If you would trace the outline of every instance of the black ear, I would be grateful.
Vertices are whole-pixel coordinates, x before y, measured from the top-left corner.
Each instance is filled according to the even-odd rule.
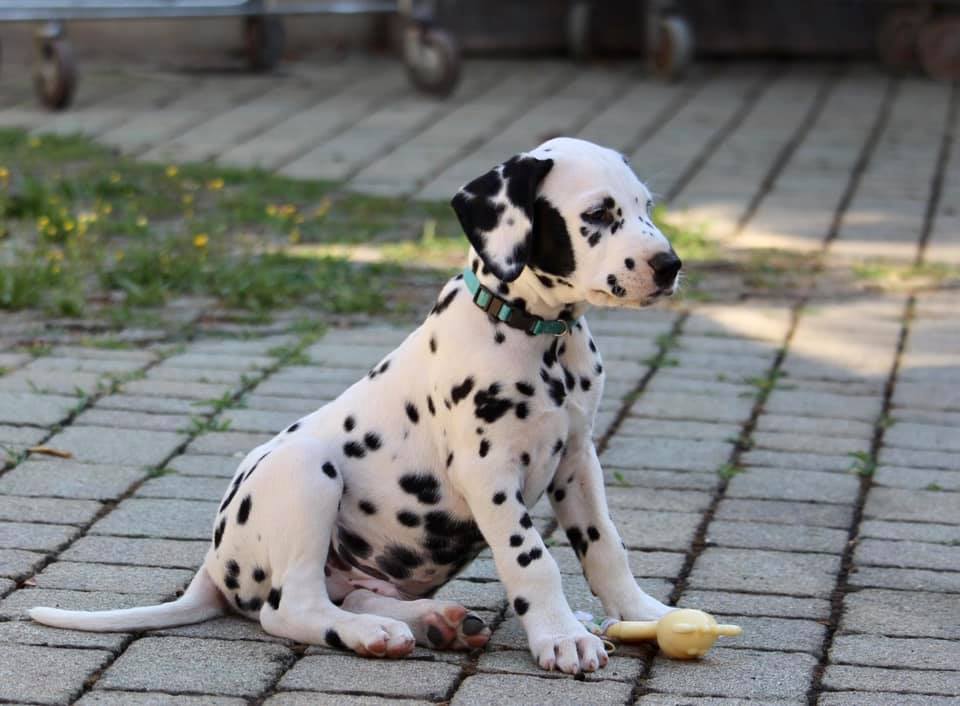
[[[530,251],[534,218],[534,205],[539,185],[553,166],[553,160],[536,158],[522,153],[475,179],[459,190],[451,202],[467,238],[488,268],[500,279],[508,282],[516,279],[527,263]]]

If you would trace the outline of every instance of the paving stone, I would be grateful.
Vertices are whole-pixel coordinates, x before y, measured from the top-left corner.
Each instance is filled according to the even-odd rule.
[[[641,697],[635,702],[636,706],[756,706],[757,702],[749,699],[743,699],[716,697],[682,696],[650,693]],[[770,706],[805,706],[807,700],[799,698],[787,700],[764,698],[763,703]]]
[[[853,586],[899,589],[909,591],[960,593],[960,572],[954,571],[940,571],[913,569],[902,569],[865,566],[855,567],[848,578],[849,584]]]
[[[846,473],[852,471],[854,459],[848,455],[791,452],[754,448],[742,454],[740,461],[742,465],[766,467],[783,468],[792,470],[801,469],[841,473]]]
[[[101,676],[97,686],[104,689],[161,690],[171,693],[205,693],[242,696],[257,696],[272,684],[294,660],[293,652],[279,644],[243,641],[227,641],[172,637],[144,637],[134,642]]]
[[[881,466],[874,473],[873,480],[875,485],[920,490],[937,490],[960,491],[960,473],[953,471],[909,468],[890,466]]]
[[[23,393],[30,392],[45,395],[68,396],[73,395],[73,407],[80,401],[75,395],[79,389],[89,396],[95,393],[106,378],[96,373],[52,371],[22,368],[0,378],[0,392],[18,392]]]
[[[206,638],[228,640],[250,640],[293,644],[288,641],[271,635],[264,630],[256,620],[250,620],[236,614],[199,623],[152,631],[150,635],[163,636],[174,636],[196,638]]]
[[[299,397],[280,395],[269,395],[256,392],[245,395],[244,400],[249,408],[260,410],[283,412],[289,413],[291,419],[297,418],[334,399],[338,395],[331,395],[310,400],[305,403],[304,399]]]
[[[873,635],[837,635],[830,651],[830,662],[836,664],[849,664],[896,668],[954,670],[960,662],[960,642],[944,640],[891,638]]]
[[[100,689],[86,693],[80,700],[76,702],[77,706],[243,706],[247,703],[244,699],[212,696],[208,695],[201,696],[175,695],[159,692],[105,691]]]
[[[150,479],[135,491],[137,497],[192,499],[214,501],[219,501],[223,496],[228,485],[223,479],[211,477],[172,475],[164,475]]]
[[[214,502],[130,498],[122,502],[109,514],[91,527],[90,534],[97,534],[142,537],[156,537],[174,539],[209,539],[218,504]]]
[[[960,546],[946,546],[935,544],[906,541],[895,542],[873,539],[862,539],[858,544],[855,553],[855,560],[858,564],[953,571],[960,570]]]
[[[5,658],[0,664],[0,700],[49,704],[67,704],[79,695],[87,677],[105,665],[112,657],[111,653],[100,650],[55,648],[25,645],[19,645],[16,649],[7,651]]]
[[[724,405],[716,405],[710,397],[702,395],[671,393],[644,393],[630,410],[630,416],[660,419],[695,420],[713,423],[731,423],[740,424],[749,419],[755,400],[744,398],[726,400]]]
[[[230,423],[229,430],[239,432],[255,432],[277,434],[298,420],[297,416],[284,411],[280,412],[268,410],[242,409],[232,409],[223,411],[222,418]]]
[[[705,492],[664,489],[652,489],[636,487],[626,487],[613,485],[606,488],[606,494],[608,507],[639,510],[644,509],[663,511],[690,512],[703,512],[710,504],[713,495]]]
[[[32,607],[43,606],[74,610],[103,610],[135,607],[143,605],[150,605],[162,602],[171,596],[160,594],[118,594],[106,592],[98,592],[55,589],[23,588],[6,596],[0,603],[0,617],[14,619],[27,619],[26,611]]]
[[[774,389],[764,404],[765,411],[777,414],[818,417],[827,412],[831,416],[873,423],[882,410],[883,401],[881,396],[872,397],[840,395],[819,392],[811,393],[800,390],[792,390]]]
[[[864,691],[890,691],[895,690],[921,692],[928,694],[940,694],[955,697],[960,691],[960,671],[949,671],[897,669],[840,665],[828,665],[823,678],[823,687],[833,690],[857,689]]]
[[[130,410],[104,409],[94,407],[85,411],[74,419],[73,424],[80,426],[91,426],[110,427],[122,429],[142,429],[146,430],[176,432],[186,430],[190,425],[190,416],[185,414],[168,414],[136,412]]]
[[[859,527],[859,536],[864,537],[873,537],[883,539],[906,540],[913,540],[926,542],[952,544],[960,543],[960,526],[922,522],[892,522],[876,520],[864,520]]]
[[[180,446],[187,438],[182,435],[168,432],[139,430],[128,430],[121,434],[108,427],[70,427],[52,437],[48,442],[49,446],[71,452],[77,461],[123,466],[158,466]]]
[[[851,504],[857,499],[860,486],[859,479],[852,475],[820,472],[816,471],[792,471],[784,469],[756,467],[748,467],[744,472],[736,475],[729,482],[726,495],[731,498],[748,498],[777,499],[790,501]]]
[[[129,636],[123,633],[97,633],[48,627],[32,621],[23,616],[22,620],[7,620],[0,622],[0,644],[11,643],[56,647],[99,648],[115,652],[120,650]]]
[[[605,481],[608,487],[646,488],[650,489],[705,490],[711,491],[718,486],[719,478],[715,472],[662,471],[647,469],[628,469],[605,466],[604,471]]]
[[[957,437],[956,428],[949,426],[942,426],[898,421],[886,430],[884,436],[884,445],[894,447],[942,451],[960,451],[960,441]]]
[[[960,493],[956,493],[878,488],[873,488],[868,494],[863,513],[864,517],[890,520],[917,521],[943,520],[960,518]]]
[[[220,384],[202,383],[194,381],[169,381],[145,379],[143,380],[134,380],[123,385],[123,393],[132,396],[157,396],[165,398],[177,398],[188,400],[202,401],[219,399],[226,393],[230,392],[232,388],[230,385]]]
[[[131,566],[111,564],[85,563],[66,561],[59,561],[51,564],[35,577],[37,588],[109,591],[120,593],[140,593],[155,594],[159,592],[173,592],[185,586],[193,576],[194,572],[181,569]]]
[[[928,694],[913,694],[886,692],[846,691],[842,692],[824,692],[819,695],[818,706],[890,706],[894,704],[898,706],[956,706],[956,700],[954,696],[936,696]]]
[[[0,495],[0,520],[19,522],[41,522],[80,525],[88,523],[102,509],[102,503],[90,500],[73,500]]]
[[[79,532],[77,528],[65,525],[51,525],[35,523],[0,522],[0,547],[18,549],[51,552],[75,538]]]
[[[633,417],[626,417],[617,432],[618,436],[663,437],[686,439],[698,441],[703,440],[726,440],[732,436],[736,437],[739,432],[739,425],[731,424],[715,424],[675,420],[662,420]]]
[[[819,435],[787,432],[763,432],[757,431],[750,436],[755,448],[807,453],[808,452],[838,455],[869,451],[871,441],[869,437],[858,438],[846,436],[835,436],[827,437]]]
[[[138,566],[152,566],[189,569],[193,570],[200,565],[210,544],[210,539],[193,541],[164,539],[134,538],[89,535],[80,538],[59,556],[62,560],[76,562],[94,562]]]
[[[54,496],[68,498],[107,500],[118,498],[134,484],[146,476],[146,471],[130,466],[115,466],[84,464],[65,459],[33,461],[32,459],[19,465],[0,477],[0,493],[21,496]]]
[[[873,433],[873,423],[825,416],[809,417],[775,414],[765,412],[759,417],[756,429],[760,432],[784,432],[820,435],[833,437],[845,436],[870,439]]]
[[[51,426],[64,420],[78,404],[78,399],[74,396],[39,394],[24,392],[0,391],[0,423],[25,424],[30,424],[42,426]]]
[[[168,463],[166,467],[183,475],[198,476],[212,476],[220,478],[231,478],[236,472],[242,458],[235,456],[222,456],[201,454],[197,455],[186,454],[181,456],[176,456]]]
[[[779,618],[714,614],[718,622],[735,624],[743,627],[743,633],[738,636],[722,640],[719,644],[726,648],[771,650],[776,651],[788,650],[805,652],[816,656],[820,655],[827,627],[816,620],[783,619]]]
[[[830,604],[826,599],[800,598],[791,596],[738,593],[729,591],[687,590],[676,604],[681,607],[699,608],[711,613],[780,618],[796,618],[820,620],[827,618],[830,613]]]
[[[895,387],[892,402],[895,407],[911,407],[927,409],[960,411],[960,394],[957,390],[955,385],[943,385],[935,383],[899,382]]]
[[[707,548],[695,562],[689,581],[690,587],[759,592],[773,592],[787,595],[821,597],[828,596],[832,590],[840,565],[839,556],[720,548]]]
[[[33,427],[24,427],[5,425],[0,425],[0,444],[11,450],[15,447],[24,448],[31,446],[38,443],[50,433],[45,429]]]
[[[188,447],[187,452],[193,454],[213,454],[228,455],[240,453],[245,454],[254,448],[270,440],[276,434],[255,434],[240,432],[228,432],[213,432],[204,434],[194,439]]]
[[[704,660],[697,662],[685,662],[656,658],[646,685],[651,689],[673,693],[748,698],[762,700],[769,698],[797,698],[805,696],[817,659],[811,655],[798,653],[786,653],[731,649],[716,646]]]
[[[678,552],[648,551],[631,551],[627,555],[633,575],[637,577],[659,577],[672,578],[678,575],[686,555]],[[582,568],[578,558],[568,545],[558,545],[549,547],[550,553],[555,559],[562,574],[582,575]],[[464,578],[482,578],[497,579],[493,559],[483,559],[477,558],[460,577]]]
[[[905,592],[874,589],[865,589],[845,596],[844,611],[841,623],[841,632],[859,632],[894,636],[939,638],[957,640],[960,636],[960,603],[954,595],[938,593]]]
[[[649,511],[633,511],[614,508],[611,512],[611,516],[621,535],[622,540],[629,549],[648,549],[685,550],[690,544],[701,519],[699,515],[691,513],[669,513]]]
[[[500,582],[481,582],[461,580],[454,580],[449,582],[437,591],[434,597],[439,600],[449,600],[458,602],[470,609],[495,610],[506,601],[506,594]]]
[[[45,560],[45,555],[39,553],[17,549],[0,549],[0,577],[16,580],[24,578],[35,571]]]
[[[689,441],[677,439],[658,439],[653,443],[640,438],[628,439],[616,438],[601,455],[601,462],[606,465],[628,468],[642,468],[671,469],[708,472],[714,471],[726,463],[732,450],[732,444],[726,442],[708,441]]]
[[[398,703],[395,698],[352,695],[348,698],[341,694],[327,694],[316,692],[297,692],[291,691],[277,694],[270,697],[264,702],[264,706],[343,706],[347,704],[351,706],[394,706]],[[426,706],[434,702],[418,700],[408,700],[403,700],[403,706]]]
[[[176,414],[181,415],[202,414],[212,409],[211,404],[199,404],[188,399],[169,398],[153,396],[146,396],[123,394],[115,394],[101,398],[94,404],[93,409],[112,410],[124,410],[138,412],[158,414]]]
[[[960,470],[960,454],[950,452],[926,451],[888,447],[882,447],[878,456],[878,463],[882,465],[902,466],[914,468],[925,468],[951,470],[956,471]]]
[[[631,685],[623,682],[609,680],[605,681],[595,681],[590,676],[583,682],[570,679],[531,678],[519,675],[497,674],[477,674],[466,678],[453,696],[450,706],[498,705],[507,696],[512,704],[522,705],[567,704],[622,704],[628,699],[631,692]]]
[[[841,553],[848,540],[848,532],[844,530],[798,525],[776,525],[767,523],[733,522],[714,520],[708,528],[707,543],[718,546],[769,549],[784,551],[803,551],[833,553]]]
[[[847,528],[852,520],[853,508],[847,505],[827,505],[818,503],[752,499],[748,500],[724,497],[718,504],[714,514],[715,520],[727,520],[761,522],[768,522],[778,524],[841,528]]]
[[[482,673],[523,674],[535,677],[569,679],[567,675],[560,672],[546,672],[534,661],[529,651],[525,650],[509,650],[489,651],[482,654],[477,665],[477,670]],[[643,661],[632,657],[628,658],[612,655],[605,667],[591,675],[591,681],[612,680],[632,683],[642,671]]]
[[[345,655],[306,656],[282,677],[278,685],[279,690],[302,690],[333,691],[343,694],[372,692],[387,696],[422,698],[436,700],[446,698],[458,681],[460,673],[460,668],[449,664],[395,660],[358,660],[355,656]]]
[[[160,365],[150,370],[148,379],[155,381],[174,382],[178,383],[187,382],[195,382],[203,384],[222,385],[232,389],[241,387],[246,379],[255,378],[258,374],[254,372],[245,373],[238,370],[201,369],[182,367],[173,367]]]

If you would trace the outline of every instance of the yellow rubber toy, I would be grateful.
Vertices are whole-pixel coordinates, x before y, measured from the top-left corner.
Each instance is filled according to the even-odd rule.
[[[658,621],[620,621],[609,625],[604,632],[605,637],[623,642],[635,642],[655,639],[661,651],[672,659],[687,660],[696,659],[704,656],[720,636],[736,636],[742,634],[742,630],[738,625],[720,624],[709,614],[695,609],[678,609],[667,614]]]

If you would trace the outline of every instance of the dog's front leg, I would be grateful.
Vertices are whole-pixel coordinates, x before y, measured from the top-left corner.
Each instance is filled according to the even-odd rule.
[[[625,620],[657,620],[672,609],[645,593],[637,584],[630,570],[626,551],[618,532],[609,515],[604,489],[602,469],[592,441],[585,440],[581,443],[571,442],[547,492],[558,520],[580,561],[589,585],[601,601],[608,616]]]
[[[541,667],[550,670],[555,669],[571,674],[583,671],[593,671],[607,663],[607,655],[601,640],[588,632],[574,616],[563,593],[559,569],[533,524],[520,492],[520,469],[508,458],[491,459],[492,453],[480,467],[474,466],[459,475],[457,484],[471,510],[478,527],[492,551],[498,573],[507,590],[511,604],[524,625],[532,654]]]

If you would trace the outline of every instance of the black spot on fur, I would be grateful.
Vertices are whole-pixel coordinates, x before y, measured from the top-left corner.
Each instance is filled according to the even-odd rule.
[[[541,275],[537,274],[536,276],[540,283],[547,288],[554,288],[554,283],[552,279],[548,277]]]
[[[362,458],[366,455],[366,451],[361,444],[355,441],[351,441],[344,444],[343,449],[344,454],[348,457]]]
[[[440,315],[449,307],[459,292],[459,286],[456,286],[445,296],[435,304],[430,313],[432,315]]]
[[[463,382],[458,385],[454,385],[451,390],[451,396],[453,404],[457,404],[469,395],[474,386],[474,379],[471,377],[467,377]]]
[[[504,503],[506,499],[506,495],[503,491],[499,491],[493,495],[492,501],[496,505],[500,505]]]
[[[521,402],[516,404],[515,411],[517,418],[521,419],[525,419],[528,415],[529,411],[526,403]]]
[[[431,396],[427,395],[427,402],[428,410],[432,417],[436,415],[436,410]]]
[[[239,486],[243,478],[242,476],[238,476],[233,483],[230,491],[222,503],[218,512],[223,513],[231,503],[239,488]]]
[[[225,567],[229,575],[234,576],[239,576],[240,572],[240,568],[238,564],[235,560],[232,559],[226,562]]]
[[[259,583],[266,579],[266,574],[264,570],[260,567],[255,567],[252,573],[252,576],[255,582]]]
[[[530,556],[531,561],[539,559],[542,555],[542,549],[538,547],[535,547],[528,552],[529,558]]]
[[[349,432],[353,430],[355,426],[355,420],[351,415],[345,418],[343,425],[345,431]]]
[[[521,517],[520,524],[523,528],[528,529],[532,527],[532,520],[529,513],[523,513],[525,514]]]
[[[239,594],[235,594],[235,602],[238,608],[242,611],[255,612],[260,610],[263,604],[262,599],[258,597],[253,597],[248,601],[244,601],[240,598]]]
[[[518,616],[523,616],[528,610],[530,606],[529,602],[522,597],[519,596],[515,598],[513,603],[514,609]]]
[[[509,295],[509,287],[506,283],[501,281],[497,286],[497,293],[503,296]]]
[[[416,527],[421,524],[421,520],[418,515],[410,511],[405,510],[397,513],[397,520],[403,525],[409,527]]]
[[[580,384],[582,391],[589,391],[592,385],[591,381],[585,377],[580,377]]]
[[[480,443],[479,449],[479,453],[480,457],[486,457],[489,451],[491,444],[487,439],[482,439]]]
[[[500,386],[495,383],[488,386],[487,390],[480,390],[474,395],[475,416],[489,423],[493,423],[502,417],[506,412],[510,410],[513,404],[508,398],[499,398]]]
[[[417,424],[419,421],[419,413],[415,405],[411,402],[407,402],[405,405],[405,410],[408,417],[413,424]]]
[[[399,480],[399,484],[404,491],[417,497],[419,501],[425,504],[434,504],[438,503],[440,499],[439,484],[435,477],[427,473],[409,473],[402,476]]]
[[[267,602],[274,610],[278,610],[280,603],[282,595],[282,588],[271,588],[267,598]]]
[[[368,515],[376,514],[377,510],[377,506],[371,501],[367,500],[362,500],[357,504],[361,511]]]
[[[436,338],[435,336],[431,336],[429,343],[430,351],[435,354],[437,351],[437,343]]]
[[[563,450],[564,444],[563,440],[558,438],[554,445],[552,452],[554,455],[558,453]]]
[[[295,431],[299,428],[300,424],[301,423],[297,422],[288,427],[285,433],[291,433]]]
[[[563,216],[546,198],[541,196],[535,201],[534,232],[531,241],[529,264],[546,273],[562,276],[570,275],[576,267],[572,243]]]
[[[346,650],[348,648],[334,629],[328,629],[325,634],[324,639],[327,645],[333,648]]]
[[[626,258],[624,262],[625,265],[628,270],[633,270],[635,266],[635,261],[631,258]]]
[[[521,464],[526,467],[530,464],[531,460],[530,455],[526,452],[522,452],[520,458]]]
[[[263,460],[268,456],[270,452],[268,451],[262,455],[246,473],[242,478],[238,477],[234,482],[235,485],[239,485],[240,482],[245,480],[249,478]]]
[[[572,390],[575,386],[575,379],[571,372],[566,368],[564,366],[563,370],[565,382],[567,390]]]
[[[494,340],[497,345],[501,344],[505,341],[505,337],[504,333],[498,330],[494,335]]]
[[[564,404],[566,394],[566,389],[564,383],[560,380],[553,378],[545,369],[541,369],[541,379],[546,383],[549,395],[558,407]]]
[[[231,590],[235,590],[239,588],[239,582],[236,577],[232,576],[228,574],[224,578],[224,583],[225,587]]]
[[[448,455],[447,459],[446,460],[446,467],[448,468],[451,466],[454,459],[454,453],[451,451]]]
[[[597,541],[600,537],[599,532],[595,526],[589,526],[587,529],[587,535],[591,541]]]
[[[515,497],[518,503],[525,506],[525,502],[521,491],[518,489],[515,494]]]
[[[222,540],[225,529],[226,523],[226,518],[222,518],[214,533],[214,548],[218,549],[220,544]]]
[[[392,544],[387,547],[384,553],[376,558],[376,563],[379,568],[391,577],[398,579],[404,579],[410,577],[411,569],[416,568],[423,563],[423,558],[417,553],[402,545]]]
[[[562,502],[566,495],[565,490],[561,488],[556,491],[554,495],[556,502]]]
[[[598,363],[595,366],[595,371],[598,375],[603,373],[603,368],[602,364]]]
[[[527,553],[520,553],[517,557],[517,561],[520,566],[524,567],[528,566],[531,560]]]
[[[565,533],[568,540],[578,557],[583,556],[587,553],[588,543],[583,537],[581,530],[577,527],[569,527]]]
[[[523,541],[523,537],[519,534],[511,535],[509,542],[511,547],[518,547],[522,545]]]
[[[533,396],[535,393],[535,388],[528,383],[520,381],[516,383],[516,389],[522,394],[528,396]]]
[[[369,432],[364,435],[363,439],[366,446],[369,450],[374,451],[378,450],[382,446],[382,441],[379,435],[373,432]]]
[[[336,468],[334,466],[331,462],[327,461],[322,466],[323,471],[328,477],[332,478],[336,478],[337,474]]]
[[[353,554],[361,558],[368,558],[372,552],[372,547],[368,542],[358,535],[342,527],[338,527],[338,536],[341,543]]]
[[[250,495],[246,495],[240,505],[237,515],[237,523],[241,525],[245,524],[247,522],[252,506],[252,499]]]

